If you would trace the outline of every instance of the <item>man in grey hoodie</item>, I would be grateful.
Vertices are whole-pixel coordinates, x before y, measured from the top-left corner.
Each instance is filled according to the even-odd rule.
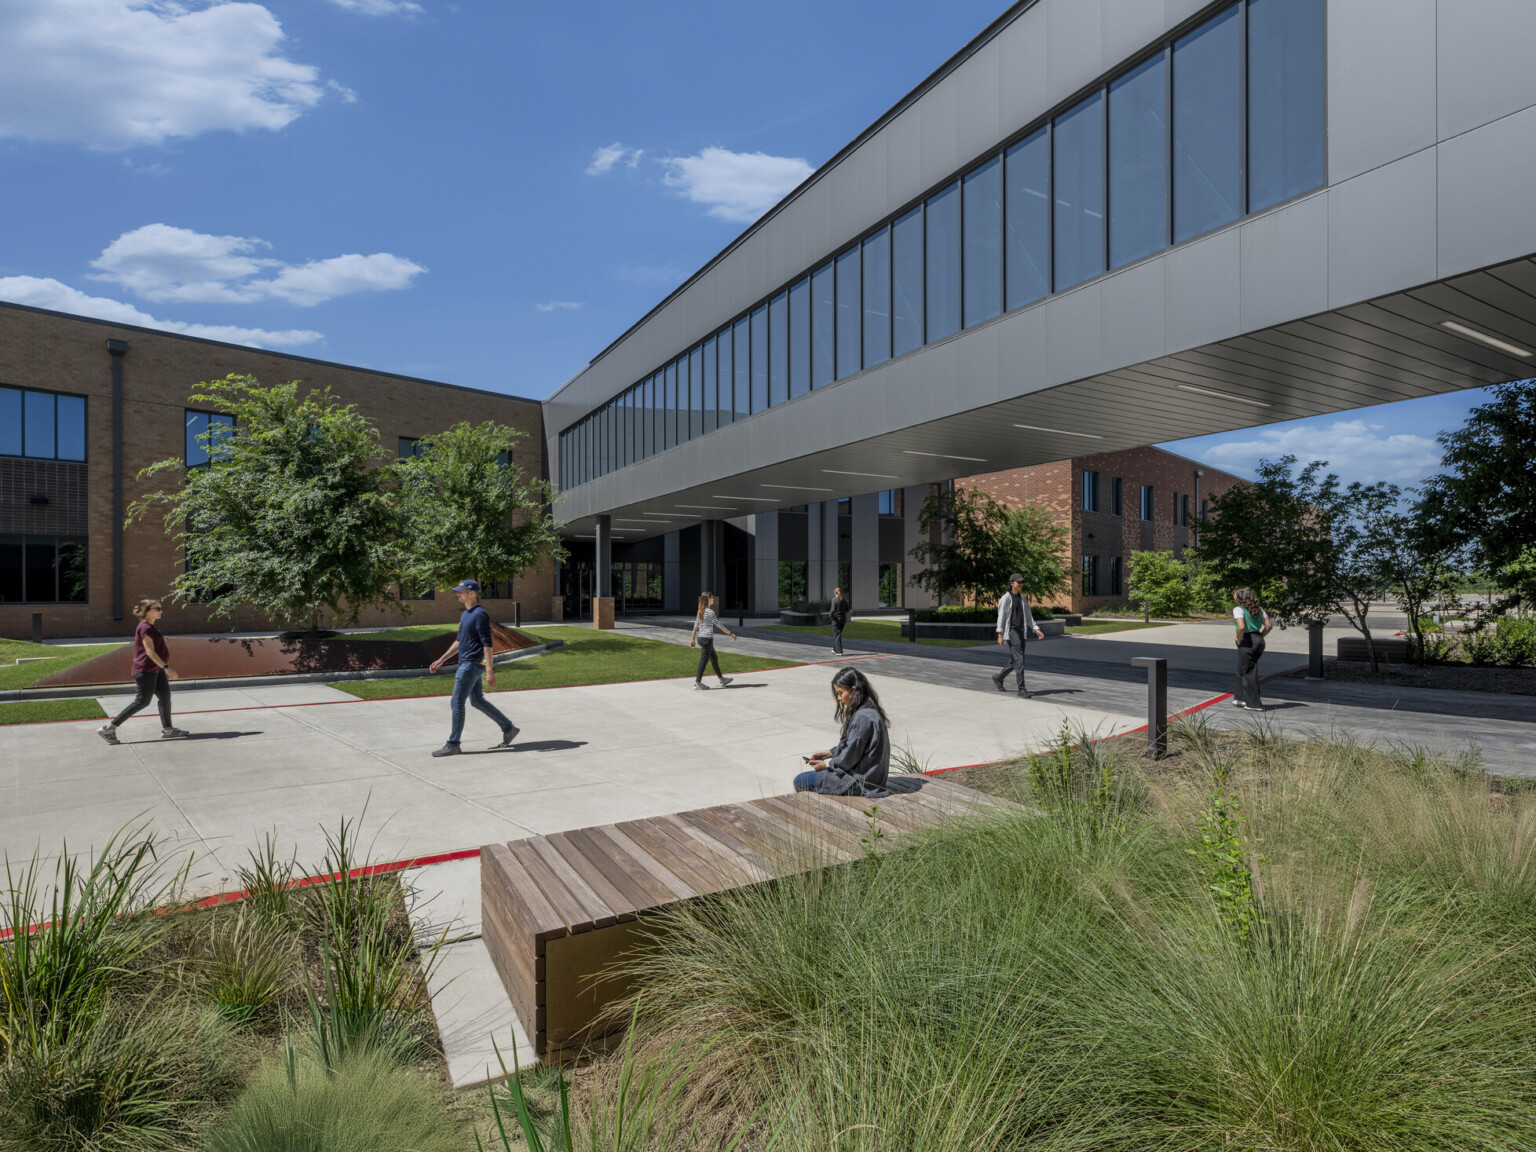
[[[1024,576],[1015,572],[1009,579],[1010,589],[1000,597],[997,608],[996,632],[998,645],[1007,644],[1010,652],[1010,663],[991,679],[998,691],[1006,691],[1005,680],[1010,671],[1014,672],[1018,696],[1029,699],[1032,694],[1025,687],[1025,646],[1027,633],[1033,632],[1038,639],[1043,639],[1044,635],[1034,622],[1027,598],[1023,594]]]

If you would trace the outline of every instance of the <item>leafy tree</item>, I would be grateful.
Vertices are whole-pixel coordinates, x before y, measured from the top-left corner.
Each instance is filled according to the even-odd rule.
[[[421,586],[448,587],[469,576],[483,583],[516,578],[551,556],[564,556],[551,511],[554,495],[548,482],[527,478],[515,461],[514,448],[524,433],[490,421],[477,426],[462,422],[452,428],[419,441],[417,454],[396,464],[399,507],[403,530],[401,575]]]
[[[1456,562],[1456,553],[1443,532],[1425,515],[1421,501],[1407,513],[1393,512],[1383,526],[1384,538],[1381,553],[1387,582],[1397,603],[1407,617],[1414,642],[1414,658],[1422,663],[1426,649],[1422,621],[1436,602],[1455,602],[1462,574]]]
[[[1130,598],[1138,602],[1148,614],[1163,617],[1188,615],[1193,605],[1194,595],[1188,566],[1170,552],[1138,551],[1132,553],[1129,564],[1127,591]]]
[[[919,530],[926,536],[936,524],[940,529],[940,543],[926,541],[913,548],[909,554],[923,567],[910,580],[937,598],[956,595],[969,597],[977,607],[1007,588],[1008,576],[1017,571],[1025,576],[1024,592],[1034,600],[1050,596],[1066,585],[1068,576],[1061,558],[1069,540],[1068,532],[1043,510],[1031,507],[1012,511],[987,494],[975,489],[941,490],[928,497],[919,513]]]
[[[1490,572],[1513,593],[1500,608],[1536,603],[1536,566],[1530,551],[1536,544],[1536,435],[1536,379],[1495,386],[1492,401],[1473,409],[1464,428],[1439,435],[1444,472],[1426,482],[1420,506],[1425,524],[1438,530],[1449,544],[1466,552],[1473,566]]]
[[[168,532],[185,549],[186,567],[173,583],[171,594],[178,600],[210,604],[218,614],[232,615],[239,604],[250,603],[281,623],[319,628],[321,613],[328,610],[338,622],[355,623],[363,607],[398,603],[393,591],[397,572],[398,524],[388,486],[391,470],[377,466],[386,458],[372,424],[351,406],[334,402],[327,388],[300,394],[301,380],[265,387],[251,376],[232,375],[203,385],[191,402],[235,416],[233,432],[204,434],[211,461],[189,468],[180,457],[159,461],[140,475],[174,473],[180,485],[150,493],[130,505],[129,522],[144,517],[156,506],[163,507]]]

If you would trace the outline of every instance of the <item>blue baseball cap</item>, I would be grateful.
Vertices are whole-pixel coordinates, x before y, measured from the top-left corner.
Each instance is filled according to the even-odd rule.
[[[473,579],[464,579],[450,590],[454,592],[463,591],[473,591],[478,593],[482,590],[479,582]]]

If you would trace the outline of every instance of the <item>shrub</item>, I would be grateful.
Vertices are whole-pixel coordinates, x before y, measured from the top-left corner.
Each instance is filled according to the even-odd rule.
[[[227,1020],[238,1026],[248,1025],[271,1012],[293,984],[299,949],[297,934],[274,929],[265,916],[243,908],[233,913],[212,917],[208,950],[198,966],[199,981]]]
[[[945,623],[995,623],[997,614],[995,608],[980,608],[958,605],[950,605],[929,609],[917,610],[916,615],[918,622]],[[1036,620],[1048,620],[1053,618],[1055,612],[1051,607],[1031,604],[1031,611]]]
[[[1170,552],[1133,552],[1130,558],[1127,593],[1153,615],[1163,617],[1188,615],[1195,604],[1186,565]]]
[[[1527,667],[1536,666],[1536,617],[1524,617],[1504,616],[1499,621],[1494,635],[1497,663],[1513,667]]]
[[[270,1063],[260,1070],[206,1142],[207,1152],[463,1152],[467,1142],[448,1117],[439,1088],[413,1072],[398,1068],[385,1054],[361,1052],[348,1057],[331,1070],[317,1059],[290,1052],[287,1060]]]

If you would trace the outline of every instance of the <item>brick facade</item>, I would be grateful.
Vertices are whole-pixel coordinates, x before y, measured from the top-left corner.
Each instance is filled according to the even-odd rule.
[[[1181,554],[1200,518],[1202,503],[1244,481],[1239,478],[1155,447],[1144,447],[957,479],[956,488],[977,488],[1010,507],[1041,506],[1071,532],[1066,559],[1073,574],[1068,593],[1056,597],[1053,605],[1076,613],[1126,602],[1124,591],[1130,555],[1136,551],[1170,551]],[[1097,558],[1097,595],[1086,594],[1083,588],[1082,561],[1085,556]],[[1097,510],[1084,509],[1083,473],[1098,473],[1096,486]],[[1141,488],[1146,484],[1152,487],[1152,519],[1141,520]],[[1111,559],[1120,559],[1120,594],[1111,594]],[[1113,511],[1113,481],[1121,481],[1121,510]],[[1182,524],[1181,496],[1189,499],[1189,527]]]
[[[203,381],[243,372],[269,384],[299,378],[312,387],[329,386],[336,400],[353,404],[376,425],[386,455],[394,457],[398,437],[420,438],[464,421],[497,421],[525,432],[515,453],[517,463],[532,478],[546,475],[540,405],[537,401],[0,303],[0,385],[84,395],[86,400],[86,464],[0,458],[0,533],[59,533],[83,519],[88,538],[89,594],[84,604],[0,604],[0,636],[30,637],[32,613],[42,612],[45,637],[118,636],[132,630],[131,605],[142,596],[164,596],[181,563],[180,551],[157,519],[137,522],[123,533],[123,620],[112,614],[112,360],[106,340],[123,340],[123,468],[124,506],[158,486],[163,477],[137,478],[142,469],[158,460],[184,456],[187,399]],[[254,609],[240,608],[232,621],[197,606],[169,604],[161,627],[168,632],[266,629],[273,625]],[[546,617],[554,587],[553,566],[546,564],[517,581],[512,591],[529,619]],[[441,592],[435,601],[411,601],[410,623],[437,623],[457,619],[457,601]],[[400,621],[399,612],[365,611],[361,624],[388,624]],[[488,601],[494,618],[500,602],[511,617],[509,601]],[[48,505],[32,505],[32,496],[48,496]]]

